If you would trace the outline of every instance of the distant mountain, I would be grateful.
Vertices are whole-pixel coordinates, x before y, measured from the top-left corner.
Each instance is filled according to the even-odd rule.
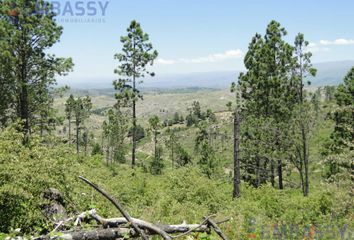
[[[175,74],[164,74],[158,75],[153,78],[149,78],[145,79],[142,88],[158,88],[162,89],[181,88],[191,88],[195,87],[202,88],[213,88],[222,89],[229,88],[231,83],[236,80],[240,72],[241,71],[220,71],[216,72],[187,73]],[[354,60],[350,60],[346,61],[329,62],[315,63],[313,67],[317,68],[317,76],[309,79],[312,83],[311,85],[317,87],[327,85],[337,85],[342,82],[345,75],[354,65]],[[95,89],[112,88],[112,79],[104,79],[97,79],[73,80],[69,82],[59,82],[59,84],[67,84],[73,88],[86,89]]]
[[[230,83],[236,80],[240,72],[234,71],[220,71],[218,72],[205,72],[197,73],[175,74],[169,74],[157,76],[153,78],[148,79],[143,83],[143,87],[150,88],[190,88],[194,87],[205,88],[213,88],[222,89],[230,87]]]
[[[354,65],[354,60],[348,60],[348,61],[326,62],[325,62],[314,64],[314,67],[317,68],[317,73],[316,77],[310,79],[312,83],[313,87],[314,86],[337,85],[344,81],[342,80],[345,76]]]

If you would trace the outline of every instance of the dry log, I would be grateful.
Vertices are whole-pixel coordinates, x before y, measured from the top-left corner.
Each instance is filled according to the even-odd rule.
[[[60,232],[60,234],[52,236],[46,235],[48,236],[43,236],[38,238],[34,238],[34,240],[69,240],[111,240],[126,239],[126,237],[132,238],[136,238],[140,236],[132,229],[130,228],[113,228],[111,229],[104,229],[86,230],[72,231]]]
[[[151,234],[155,233],[160,234],[161,230],[166,233],[171,234],[180,233],[184,233],[192,230],[192,232],[209,232],[209,227],[205,224],[188,224],[184,223],[177,225],[157,224],[157,225],[135,218],[131,218],[132,222],[133,222],[140,228],[146,230]],[[114,218],[106,219],[102,217],[97,214],[95,209],[94,209],[87,212],[86,215],[94,219],[99,223],[105,228],[116,228],[128,223],[125,218]]]
[[[95,208],[79,215],[76,222],[80,222],[90,220],[94,220],[101,225],[102,228],[91,230],[82,230],[58,232],[57,236],[53,231],[50,235],[55,237],[49,237],[49,236],[38,238],[38,240],[52,240],[60,238],[66,240],[105,240],[129,238],[136,238],[140,236],[134,229],[130,227],[129,222],[124,217],[116,218],[111,218],[107,219],[102,217],[97,214]],[[188,224],[184,223],[177,225],[160,224],[156,225],[150,223],[136,218],[131,218],[131,220],[138,228],[144,230],[148,236],[161,235],[161,231],[167,234],[178,234],[180,235],[169,236],[174,239],[182,237],[194,232],[205,232],[210,233],[210,227],[214,228],[220,237],[220,232],[211,225],[210,222],[217,224],[210,220],[211,216],[204,218],[204,221],[200,224]],[[221,233],[223,239],[226,239],[223,234]],[[75,218],[71,218],[73,221]],[[225,220],[221,222],[228,221]]]
[[[117,200],[110,196],[90,181],[82,177],[79,178],[88,184],[105,197],[119,210],[124,217],[106,219],[98,215],[95,209],[82,213],[77,217],[74,225],[78,227],[82,221],[89,219],[90,220],[95,220],[100,226],[99,228],[92,230],[79,229],[72,231],[57,232],[59,228],[67,222],[75,220],[75,218],[70,218],[64,221],[59,222],[54,230],[48,235],[37,238],[39,240],[52,240],[56,239],[73,240],[116,240],[141,237],[145,240],[148,240],[150,236],[157,235],[161,236],[164,240],[170,240],[182,237],[193,232],[205,232],[210,233],[211,228],[224,240],[228,240],[217,225],[228,221],[228,219],[219,222],[215,222],[211,220],[212,216],[204,217],[203,223],[197,224],[188,224],[184,223],[179,225],[168,225],[160,224],[156,225],[139,219],[133,218],[128,214]],[[177,235],[169,235],[171,234],[179,234]]]

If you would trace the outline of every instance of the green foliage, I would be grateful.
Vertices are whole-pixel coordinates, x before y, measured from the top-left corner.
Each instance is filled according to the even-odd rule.
[[[155,116],[150,117],[148,121],[149,121],[149,123],[151,130],[155,132],[156,131],[160,128],[160,120],[158,116],[154,115]]]
[[[136,128],[136,141],[138,142],[145,138],[145,132],[144,128],[140,125],[137,125]],[[133,128],[130,128],[128,133],[128,137],[132,137],[133,133]]]
[[[91,155],[103,155],[103,152],[101,147],[99,143],[94,143],[92,147],[92,150]]]
[[[29,143],[29,147],[23,147],[21,144],[21,135],[12,128],[1,133],[0,144],[0,180],[0,231],[5,232],[9,232],[11,228],[20,228],[25,232],[35,231],[39,232],[46,229],[49,225],[42,213],[42,205],[46,202],[42,199],[42,195],[45,190],[51,187],[59,189],[62,193],[67,203],[68,210],[72,208],[71,201],[74,179],[78,172],[78,168],[79,164],[72,158],[73,152],[65,146],[61,146],[56,142],[52,142],[50,146],[44,144],[40,144],[39,138],[33,137]]]
[[[157,51],[153,50],[153,46],[149,41],[149,35],[143,31],[140,25],[137,21],[133,20],[127,30],[127,36],[121,36],[121,42],[123,45],[122,53],[115,55],[115,58],[121,63],[115,71],[115,73],[121,77],[113,83],[116,90],[118,90],[116,97],[118,104],[126,104],[133,100],[135,101],[142,97],[141,93],[136,88],[135,79],[144,78],[146,74],[153,77],[154,73],[147,71],[146,67],[153,64],[158,55]]]
[[[217,159],[215,150],[213,148],[210,143],[210,134],[206,128],[205,125],[201,124],[199,126],[199,130],[196,137],[195,144],[195,150],[199,155],[199,159],[198,164],[202,170],[202,171],[208,178],[212,178],[214,176],[219,173],[220,167],[218,163],[218,159]]]
[[[162,172],[162,168],[163,170],[164,165],[162,162],[162,152],[163,150],[161,146],[158,146],[158,138],[157,138],[160,133],[161,123],[160,125],[160,120],[158,116],[155,115],[149,118],[150,131],[151,131],[153,135],[154,153],[154,157],[152,162],[151,163],[150,168],[150,172],[155,175],[163,173]]]
[[[127,145],[125,142],[128,132],[128,118],[127,114],[120,109],[110,109],[107,113],[108,119],[103,122],[103,140],[106,144],[106,153],[107,163],[115,161],[113,162],[125,163],[126,161],[125,155],[127,151]]]
[[[328,101],[329,102],[334,100],[335,98],[336,86],[325,86],[323,87],[324,93],[325,101]]]
[[[200,105],[199,101],[194,101],[191,107],[189,107],[189,113],[186,117],[186,123],[188,127],[193,126],[193,125],[197,126],[200,121],[207,120],[211,123],[217,122],[216,121],[216,117],[212,110],[211,109],[207,109],[206,112],[203,112]]]
[[[55,93],[51,88],[55,81],[55,75],[65,75],[72,67],[71,59],[58,58],[46,53],[60,38],[63,29],[55,24],[53,13],[43,15],[33,14],[34,2],[19,0],[14,1],[4,0],[0,8],[0,123],[2,128],[19,118],[21,124],[8,128],[2,129],[0,133],[0,231],[13,236],[17,234],[32,233],[41,234],[53,229],[53,222],[44,216],[43,210],[48,201],[43,198],[43,192],[49,188],[56,188],[63,194],[64,204],[70,216],[95,207],[103,216],[112,217],[117,215],[116,210],[104,199],[87,186],[78,182],[77,176],[84,175],[119,199],[131,215],[153,222],[199,222],[203,216],[215,213],[220,217],[233,217],[223,227],[230,239],[243,239],[260,234],[260,226],[269,225],[274,228],[284,224],[298,224],[306,232],[304,228],[332,224],[348,224],[352,227],[353,212],[351,197],[353,174],[353,92],[354,68],[350,71],[334,95],[333,88],[325,88],[325,99],[330,102],[334,97],[338,106],[331,117],[335,122],[325,166],[327,178],[337,183],[318,182],[309,198],[303,198],[300,189],[307,197],[309,186],[309,161],[310,137],[321,108],[320,91],[307,95],[304,89],[306,77],[316,75],[311,63],[311,54],[305,50],[308,45],[302,33],[296,36],[294,46],[285,42],[286,31],[277,21],[271,21],[264,36],[256,34],[250,44],[244,61],[247,71],[239,76],[239,85],[233,82],[231,91],[235,93],[236,101],[227,104],[229,111],[233,111],[236,123],[241,115],[243,122],[241,132],[235,130],[234,140],[241,140],[242,177],[245,182],[236,182],[243,192],[242,197],[231,200],[232,177],[230,159],[230,148],[218,149],[217,139],[223,130],[223,136],[227,136],[230,130],[229,119],[222,119],[222,125],[218,123],[219,115],[208,109],[204,112],[199,101],[194,101],[186,118],[187,125],[162,132],[159,116],[153,115],[148,121],[153,138],[154,156],[149,160],[151,151],[145,152],[149,140],[139,143],[139,154],[148,161],[141,161],[141,166],[131,170],[126,164],[105,164],[101,151],[105,150],[107,163],[125,163],[126,153],[126,136],[133,137],[132,165],[134,166],[137,141],[145,137],[144,129],[136,123],[136,102],[144,97],[137,87],[146,75],[154,76],[146,68],[154,62],[158,55],[138,22],[132,21],[121,41],[123,45],[122,53],[114,55],[120,64],[114,72],[120,77],[114,82],[116,102],[114,108],[107,111],[107,120],[103,122],[102,145],[94,143],[91,157],[81,156],[73,157],[73,150],[56,137],[43,135],[43,131],[51,131],[60,120],[51,107]],[[77,154],[82,141],[86,148],[93,137],[84,125],[84,121],[90,117],[92,102],[89,96],[75,98],[71,94],[65,105],[65,115],[69,122],[69,144],[71,140],[71,122],[75,119]],[[280,189],[283,167],[286,167],[290,187],[283,191],[275,190],[275,169],[277,168]],[[172,168],[166,167],[162,143],[166,143],[171,152]],[[172,119],[166,121],[165,126],[181,123],[185,120],[179,112],[175,112]],[[294,167],[300,175],[301,187],[292,182]],[[132,128],[128,131],[128,119],[125,109],[132,107]],[[195,158],[187,152],[195,135]],[[215,239],[207,233],[196,236],[200,239]],[[39,124],[40,138],[32,124]],[[108,109],[104,108],[94,111],[100,115]],[[26,138],[31,129],[35,130],[31,139]],[[320,163],[315,163],[310,167],[321,169]],[[270,177],[273,187],[266,184]],[[303,236],[290,236],[302,240]],[[176,134],[180,129],[183,134]]]
[[[247,102],[246,107],[248,111],[259,115],[272,116],[278,119],[287,114],[289,110],[288,97],[293,96],[292,92],[286,92],[293,89],[286,87],[290,85],[289,77],[291,74],[293,48],[282,39],[287,33],[285,29],[277,22],[273,20],[269,23],[264,38],[259,34],[255,35],[250,43],[249,48],[244,60],[247,71],[245,74],[241,74],[239,78],[243,97]]]
[[[79,154],[79,147],[81,144],[81,137],[80,135],[83,128],[83,124],[86,119],[88,119],[91,113],[92,105],[91,98],[88,96],[84,97],[86,98],[78,97],[77,99],[73,99],[71,95],[67,101],[67,105],[68,109],[71,108],[71,110],[75,119],[76,131],[76,146],[77,154]],[[88,134],[87,137],[88,139]],[[87,146],[87,141],[86,144]]]
[[[288,168],[289,163],[293,163],[299,172],[302,188],[306,197],[308,195],[309,183],[309,149],[310,131],[314,126],[315,120],[311,104],[307,104],[307,96],[304,88],[307,77],[312,77],[316,75],[316,69],[312,68],[311,60],[312,54],[306,50],[309,43],[304,39],[304,35],[300,33],[295,37],[294,47],[287,43],[284,39],[287,34],[286,30],[276,21],[271,21],[267,27],[264,37],[257,33],[252,40],[244,60],[247,71],[239,75],[239,83],[242,94],[240,103],[242,107],[237,108],[243,109],[244,121],[242,133],[241,150],[244,167],[246,173],[245,180],[256,186],[265,183],[270,177],[270,181],[274,187],[277,174],[279,188],[283,190],[283,168]],[[319,102],[315,95],[312,102],[318,115],[319,107]],[[236,89],[236,83],[234,83],[231,90]]]
[[[179,144],[177,144],[176,147],[176,153],[175,151],[176,157],[176,162],[178,166],[182,167],[187,165],[188,164],[192,163],[192,159],[188,152]]]
[[[97,155],[83,159],[73,158],[73,150],[58,142],[52,142],[50,147],[42,142],[36,137],[32,137],[29,148],[22,146],[22,134],[17,133],[14,129],[8,129],[0,133],[0,231],[10,233],[12,229],[21,228],[22,233],[38,233],[46,229],[53,229],[52,223],[43,217],[41,207],[45,202],[42,198],[43,191],[50,187],[55,187],[63,193],[65,205],[70,216],[74,216],[79,212],[95,207],[100,214],[106,217],[117,217],[116,209],[105,199],[86,185],[78,181],[77,176],[83,175],[96,183],[109,193],[119,199],[132,216],[153,222],[172,223],[177,224],[185,220],[189,223],[200,222],[203,216],[216,213],[219,219],[226,217],[231,217],[230,221],[222,225],[222,229],[230,239],[239,239],[254,227],[258,237],[262,226],[269,229],[276,224],[296,224],[301,229],[314,225],[324,227],[330,224],[341,227],[345,224],[349,224],[349,228],[354,227],[352,222],[351,199],[348,191],[334,185],[326,184],[321,188],[316,188],[308,198],[303,198],[301,192],[295,189],[289,189],[280,192],[267,184],[257,189],[241,183],[242,197],[232,202],[230,194],[233,185],[226,177],[210,179],[204,175],[199,167],[187,166],[175,169],[166,168],[162,174],[156,175],[145,173],[138,168],[132,169],[125,165],[116,165],[106,166],[101,156]],[[339,231],[336,236],[330,239],[340,239]]]
[[[182,115],[180,116],[181,115],[177,112],[176,111],[173,117],[173,124],[175,124],[183,122],[183,116]]]
[[[132,107],[132,126],[133,124],[132,133],[132,166],[134,167],[135,163],[135,159],[137,139],[137,126],[136,107],[136,103],[139,99],[143,99],[143,96],[136,86],[141,82],[145,75],[154,76],[154,73],[147,70],[147,65],[151,66],[158,55],[158,51],[154,50],[152,45],[149,41],[149,37],[147,33],[144,33],[140,25],[137,21],[133,20],[127,30],[127,36],[121,36],[121,43],[123,44],[122,53],[116,54],[115,57],[120,63],[115,72],[119,77],[119,79],[113,82],[114,87],[117,91],[115,95],[117,102],[116,104],[118,108],[123,107]]]
[[[354,148],[353,145],[354,132],[353,123],[354,119],[353,115],[354,109],[354,66],[344,79],[344,83],[338,86],[338,88],[335,94],[335,98],[337,105],[335,110],[330,115],[335,124],[334,131],[332,132],[330,141],[324,146],[328,149],[323,154],[328,156],[326,160],[326,177],[332,180],[345,180],[345,175],[348,179],[353,178],[353,173],[352,169],[353,165],[353,158],[352,153]]]
[[[150,173],[154,175],[157,175],[162,174],[162,169],[163,171],[164,166],[162,158],[162,151],[163,151],[162,147],[157,147],[155,151],[156,151],[154,155],[153,161],[150,164]]]
[[[43,131],[43,126],[48,123],[49,119],[53,117],[51,113],[52,96],[50,95],[50,91],[55,83],[55,76],[64,75],[72,69],[73,64],[71,59],[59,58],[52,54],[47,53],[49,49],[58,42],[62,33],[62,27],[58,26],[55,20],[55,15],[50,8],[46,1],[3,0],[0,6],[0,44],[1,48],[0,59],[0,77],[2,84],[0,95],[2,96],[0,103],[0,108],[1,122],[3,125],[17,119],[21,119],[26,142],[31,129],[36,122],[41,122]],[[42,7],[46,6],[46,10],[48,14],[43,15],[36,11],[37,3]]]
[[[277,22],[273,20],[268,25],[264,37],[257,33],[252,39],[247,53],[244,60],[247,71],[239,75],[239,83],[242,94],[244,113],[247,117],[247,128],[254,132],[253,136],[247,133],[245,137],[248,143],[244,144],[241,140],[241,147],[245,154],[251,158],[246,158],[247,161],[246,170],[249,175],[256,175],[252,179],[256,179],[256,186],[265,181],[269,174],[273,187],[275,184],[275,165],[278,164],[279,188],[283,188],[282,177],[282,168],[285,163],[282,159],[286,148],[281,138],[285,136],[278,136],[282,131],[287,128],[286,123],[294,106],[297,89],[293,85],[294,61],[293,52],[294,48],[283,39],[287,34],[286,30]],[[261,145],[266,146],[255,153],[254,150],[255,146],[262,148]],[[265,129],[263,126],[271,127]],[[257,123],[251,127],[252,123]]]

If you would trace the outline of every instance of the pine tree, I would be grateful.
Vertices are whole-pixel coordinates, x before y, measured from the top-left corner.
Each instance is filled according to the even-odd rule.
[[[92,106],[91,98],[87,95],[84,99],[80,97],[76,99],[74,99],[73,107],[73,111],[75,120],[76,130],[76,146],[77,154],[79,154],[80,150],[79,148],[80,144],[80,133],[83,128],[82,124],[83,124],[85,120],[90,117]]]
[[[231,86],[231,92],[235,94],[235,105],[233,114],[233,118],[234,136],[233,135],[234,141],[234,147],[233,145],[234,152],[233,156],[234,164],[234,174],[233,193],[233,197],[236,198],[241,196],[240,189],[241,177],[240,154],[241,123],[242,119],[242,112],[244,109],[244,102],[240,88],[234,81]],[[232,107],[232,102],[231,102],[226,105],[231,109]]]
[[[3,0],[0,6],[0,25],[1,31],[0,44],[2,48],[2,52],[0,55],[0,60],[4,67],[1,67],[0,78],[4,80],[7,92],[3,98],[5,102],[1,104],[0,110],[13,113],[14,117],[3,115],[8,120],[12,118],[19,118],[23,124],[22,126],[24,134],[24,143],[26,143],[31,132],[36,116],[39,116],[44,104],[50,106],[51,101],[46,102],[42,99],[48,99],[49,89],[55,82],[55,75],[65,75],[73,66],[71,59],[58,58],[53,55],[48,53],[48,49],[58,42],[62,33],[62,27],[58,26],[54,19],[55,15],[51,10],[49,5],[44,1],[14,0]],[[45,6],[47,14],[41,14],[36,10],[38,6]],[[2,123],[7,121],[3,118]],[[7,101],[13,101],[11,104]],[[41,101],[39,105],[37,101]]]
[[[154,157],[156,160],[157,152],[157,137],[159,133],[160,125],[160,119],[156,115],[149,118],[150,131],[151,131],[153,135],[154,149]]]
[[[153,49],[151,42],[150,44],[148,34],[144,33],[140,25],[137,21],[133,20],[127,30],[128,34],[120,38],[123,45],[122,53],[115,55],[115,58],[121,63],[115,71],[115,73],[119,75],[119,79],[114,82],[114,86],[117,91],[116,96],[117,102],[126,106],[131,106],[132,108],[132,151],[132,167],[135,167],[136,153],[136,146],[137,142],[136,137],[137,120],[136,113],[136,102],[143,97],[141,93],[137,88],[139,83],[143,83],[141,79],[145,77],[145,75],[154,76],[154,73],[148,71],[146,67],[153,64],[158,55],[157,51]]]
[[[122,109],[115,107],[117,108],[111,109],[106,113],[108,118],[103,124],[103,137],[106,142],[107,164],[113,161],[111,159],[113,156],[114,162],[125,163],[126,147],[125,140],[128,134],[128,119],[126,113],[121,110]]]
[[[323,90],[324,90],[325,101],[331,102],[331,101],[335,100],[335,98],[336,86],[324,86]]]
[[[200,167],[202,171],[207,177],[211,179],[213,175],[217,172],[218,168],[218,163],[215,151],[213,147],[211,146],[209,138],[210,135],[207,129],[206,124],[205,122],[201,122],[198,126],[198,130],[197,135],[195,141],[195,152],[199,154],[199,159],[198,164]]]
[[[306,49],[309,43],[305,40],[303,34],[300,33],[296,36],[294,46],[295,44],[295,62],[293,70],[295,86],[296,90],[296,99],[297,106],[295,112],[295,122],[300,132],[299,141],[295,141],[294,144],[296,149],[295,154],[297,160],[293,161],[300,174],[301,183],[302,189],[304,196],[308,196],[309,192],[309,137],[310,129],[313,128],[314,123],[314,119],[311,115],[311,106],[306,97],[306,93],[304,88],[306,83],[305,82],[306,78],[310,76],[314,77],[316,74],[316,69],[313,68],[311,62],[311,52],[307,52]],[[308,80],[307,85],[311,84]],[[297,136],[297,133],[292,136]]]
[[[68,121],[68,138],[69,146],[71,143],[71,125],[74,111],[74,107],[75,101],[73,95],[71,94],[67,100],[65,104],[65,108],[66,118]]]
[[[354,143],[353,145],[354,133],[354,129],[353,125],[354,119],[354,66],[344,78],[344,82],[338,86],[337,90],[335,93],[336,107],[334,111],[329,114],[335,124],[333,132],[331,134],[330,140],[325,146],[327,150],[323,153],[327,157],[326,161],[327,169],[326,177],[331,178],[349,171],[353,182],[354,176],[354,166],[353,159],[348,156],[353,155]]]
[[[176,147],[178,143],[177,142],[177,138],[174,129],[168,128],[166,131],[167,135],[168,133],[168,138],[166,142],[166,146],[170,149],[171,153],[170,155],[172,168],[176,167],[175,166],[175,155]]]
[[[159,131],[161,126],[160,125],[160,119],[156,115],[149,118],[150,131],[151,130],[153,136],[154,150],[154,156],[153,160],[151,164],[151,173],[154,174],[161,174],[162,170],[162,169],[164,166],[162,162],[162,157],[161,159],[162,153],[162,148],[157,145],[158,144],[158,140],[157,137],[160,133]]]
[[[175,112],[174,116],[173,117],[173,124],[178,124],[180,121],[180,116],[178,112]]]
[[[275,186],[275,171],[277,167],[279,181],[278,185],[281,190],[283,187],[282,170],[284,164],[282,150],[285,146],[282,146],[284,135],[279,135],[286,126],[285,123],[291,114],[293,107],[294,89],[291,85],[291,74],[293,63],[293,48],[282,39],[287,33],[285,29],[276,21],[271,21],[267,28],[264,38],[259,34],[256,34],[249,45],[249,49],[245,57],[244,61],[247,71],[239,77],[242,96],[245,100],[248,118],[262,119],[262,125],[271,126],[271,128],[267,130],[273,138],[268,140],[268,145],[261,158],[266,158],[270,165],[270,177],[272,185]],[[255,165],[261,165],[257,161]],[[259,127],[259,132],[263,129]],[[260,137],[264,134],[258,134]]]

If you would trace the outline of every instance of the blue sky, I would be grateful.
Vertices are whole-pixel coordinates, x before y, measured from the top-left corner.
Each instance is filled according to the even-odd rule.
[[[84,19],[103,19],[105,23],[60,23],[65,28],[60,42],[50,50],[58,56],[72,57],[75,64],[74,72],[67,77],[73,81],[89,78],[114,78],[113,69],[119,64],[112,56],[121,50],[120,36],[125,34],[126,29],[132,19],[139,21],[144,31],[148,33],[153,44],[159,53],[159,58],[152,69],[158,74],[242,70],[243,66],[243,56],[247,51],[248,43],[256,32],[263,34],[268,23],[273,19],[279,21],[288,31],[287,41],[293,42],[294,36],[299,32],[305,33],[305,38],[311,43],[310,50],[314,53],[313,62],[336,61],[354,59],[354,1],[350,0],[333,1],[325,0],[318,1],[302,0],[293,1],[279,0],[251,0],[245,1],[215,0],[99,0],[103,3],[109,1],[105,16],[101,16],[99,9],[97,15],[93,17],[85,16]],[[66,2],[71,2],[72,9],[75,7],[76,0],[66,1],[60,0],[62,12]],[[66,14],[62,19],[75,19],[83,17],[71,17]],[[98,4],[98,0],[90,0]]]

